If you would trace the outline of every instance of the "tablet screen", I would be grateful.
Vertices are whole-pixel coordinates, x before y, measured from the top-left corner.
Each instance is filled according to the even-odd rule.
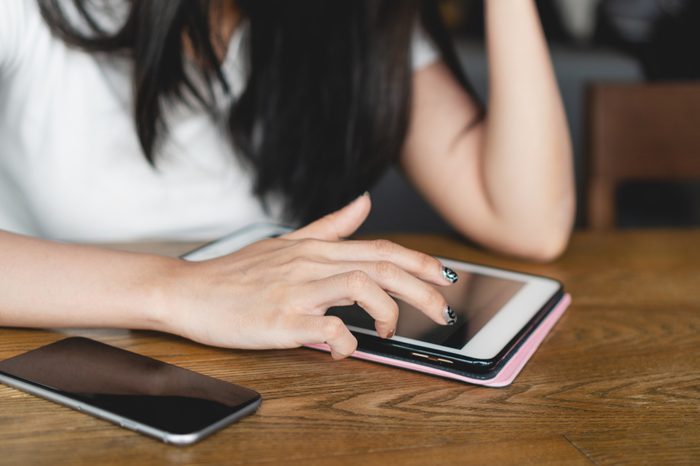
[[[491,276],[460,270],[458,283],[450,286],[438,288],[457,315],[457,323],[453,326],[445,326],[437,324],[416,308],[398,300],[399,318],[396,331],[397,336],[457,349],[463,348],[475,334],[523,288],[525,282],[506,278]],[[348,325],[374,331],[374,320],[358,306],[347,306],[330,309],[328,313],[339,317]]]

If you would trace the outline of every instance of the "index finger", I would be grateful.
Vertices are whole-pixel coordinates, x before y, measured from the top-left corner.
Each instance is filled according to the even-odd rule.
[[[325,258],[337,261],[370,262],[389,261],[411,274],[427,282],[442,286],[454,284],[458,279],[457,273],[445,266],[436,258],[427,254],[407,248],[391,241],[382,239],[373,241],[351,240],[340,242],[314,242],[314,254],[320,254]]]

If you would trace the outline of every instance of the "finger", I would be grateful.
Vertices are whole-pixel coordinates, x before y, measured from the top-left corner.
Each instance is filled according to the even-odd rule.
[[[304,286],[300,292],[304,296],[308,297],[306,305],[310,307],[315,307],[324,313],[329,307],[350,305],[356,303],[366,311],[375,321],[375,325],[378,335],[387,339],[395,330],[398,317],[398,305],[387,293],[364,272],[358,270],[354,270],[311,282]]]
[[[325,216],[302,228],[283,236],[288,239],[297,239],[312,238],[330,241],[337,241],[351,235],[358,229],[368,216],[371,208],[371,202],[369,193],[365,193],[349,204],[339,210]]]
[[[425,281],[441,286],[451,285],[456,282],[458,278],[455,272],[445,266],[438,260],[431,256],[402,246],[387,240],[380,239],[369,241],[344,241],[339,243],[319,242],[314,244],[314,254],[318,255],[332,261],[363,261],[370,262],[387,261],[392,263],[411,274]]]
[[[391,262],[385,261],[377,262],[348,262],[317,264],[315,272],[321,275],[329,275],[333,273],[351,273],[356,270],[364,273],[385,292],[398,299],[416,308],[421,311],[438,324],[445,325],[449,322],[445,318],[447,303],[444,296],[433,286],[417,278]]]
[[[332,357],[337,360],[342,359],[352,354],[357,349],[357,340],[348,329],[340,318],[332,316],[298,315],[292,324],[294,330],[299,337],[299,341],[305,344],[326,343],[330,346]]]

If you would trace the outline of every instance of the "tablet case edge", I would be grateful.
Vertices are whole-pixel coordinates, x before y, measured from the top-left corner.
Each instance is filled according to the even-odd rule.
[[[553,327],[571,304],[571,296],[567,292],[547,316],[512,356],[506,364],[491,378],[486,379],[476,378],[452,372],[436,367],[396,359],[367,352],[357,351],[350,355],[351,357],[410,370],[478,385],[493,387],[504,387],[510,385],[521,371]],[[325,344],[308,344],[304,347],[329,352],[330,348]]]

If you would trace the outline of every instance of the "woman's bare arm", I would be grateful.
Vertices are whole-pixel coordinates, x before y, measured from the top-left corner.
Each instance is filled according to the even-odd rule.
[[[163,308],[160,281],[178,261],[160,256],[122,252],[95,247],[57,243],[0,231],[0,326],[40,327],[111,327],[149,329],[158,329],[165,316],[157,314]]]
[[[443,325],[454,323],[444,298],[435,287],[453,284],[453,275],[434,258],[387,241],[344,241],[365,219],[370,209],[369,196],[365,195],[342,209],[283,237],[260,241],[227,256],[203,262],[190,262],[150,255],[111,251],[95,247],[62,244],[0,232],[0,325],[32,327],[112,327],[160,330],[180,335],[210,345],[240,348],[288,348],[307,343],[328,343],[336,359],[354,352],[356,340],[338,317],[324,315],[329,307],[358,303],[374,318],[377,333],[385,338],[394,334],[399,309],[392,297],[396,297],[422,310],[435,322]]]
[[[491,248],[507,253],[538,260],[552,260],[564,250],[572,227],[574,211],[574,190],[571,147],[566,120],[549,56],[533,0],[487,0],[486,16],[490,81],[489,109],[485,120],[468,130],[477,113],[475,102],[460,87],[444,64],[439,62],[417,72],[414,78],[413,115],[402,165],[408,176],[426,197],[459,232]]]

